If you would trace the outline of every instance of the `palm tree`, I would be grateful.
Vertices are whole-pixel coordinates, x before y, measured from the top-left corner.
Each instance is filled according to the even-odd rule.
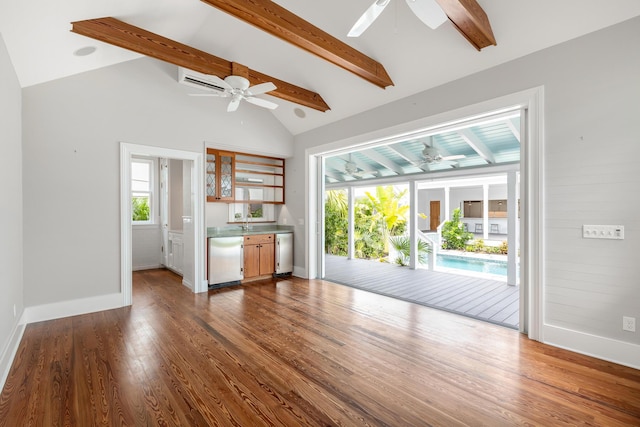
[[[366,198],[362,201],[370,215],[370,223],[369,227],[370,231],[376,230],[382,233],[382,240],[384,243],[384,252],[388,254],[389,244],[388,240],[389,236],[398,235],[403,233],[406,222],[406,215],[410,207],[407,205],[401,205],[400,202],[408,190],[403,190],[399,192],[392,186],[377,186],[375,196],[366,191]]]

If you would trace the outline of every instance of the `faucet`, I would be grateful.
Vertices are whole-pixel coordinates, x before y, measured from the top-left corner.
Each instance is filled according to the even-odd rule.
[[[245,217],[245,224],[243,227],[243,228],[245,231],[249,231],[250,229],[250,223],[249,218],[253,217],[252,216],[249,204],[247,208],[247,213]]]

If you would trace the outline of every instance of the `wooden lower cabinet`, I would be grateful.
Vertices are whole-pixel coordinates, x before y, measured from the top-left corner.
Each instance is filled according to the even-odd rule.
[[[244,236],[244,281],[254,280],[264,278],[271,277],[275,270],[275,238],[274,234],[265,234],[261,235]]]

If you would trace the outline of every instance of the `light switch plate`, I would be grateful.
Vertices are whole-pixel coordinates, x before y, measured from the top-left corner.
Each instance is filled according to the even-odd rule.
[[[600,239],[611,239],[620,240],[624,239],[624,226],[620,225],[583,225],[583,238]]]

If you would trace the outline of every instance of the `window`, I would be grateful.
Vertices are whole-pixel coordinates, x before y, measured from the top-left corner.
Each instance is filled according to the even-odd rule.
[[[132,222],[136,224],[153,223],[153,208],[154,161],[151,159],[141,159],[133,158],[131,161],[131,184],[132,206]]]

